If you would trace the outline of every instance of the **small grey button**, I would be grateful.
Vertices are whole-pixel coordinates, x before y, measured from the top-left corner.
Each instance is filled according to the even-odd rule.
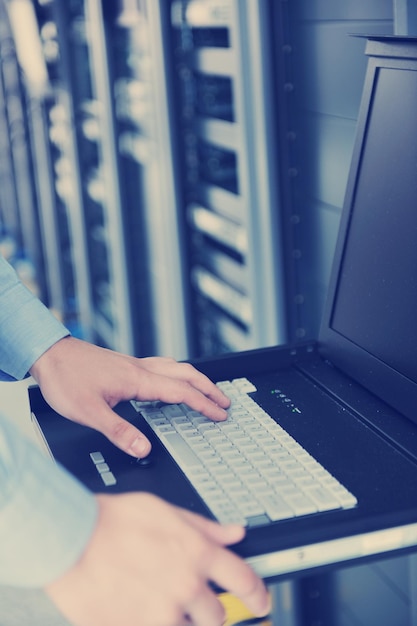
[[[104,463],[104,458],[101,452],[97,451],[95,452],[90,453],[90,456],[94,464]]]
[[[101,474],[105,472],[109,472],[110,470],[110,469],[107,463],[98,463],[96,466],[97,471]]]
[[[105,472],[101,473],[101,477],[105,486],[111,486],[113,485],[117,482],[115,477],[112,472],[108,471],[109,472]]]

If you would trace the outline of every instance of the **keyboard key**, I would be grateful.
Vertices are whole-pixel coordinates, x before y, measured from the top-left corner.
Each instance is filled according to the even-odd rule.
[[[217,510],[215,506],[211,509],[213,514],[221,524],[237,524],[241,526],[247,526],[246,518],[242,515],[238,509],[222,510]]]
[[[313,487],[306,490],[306,492],[316,504],[319,511],[323,511],[335,509],[340,508],[340,504],[336,497],[326,490],[322,488],[318,487]]]
[[[285,496],[285,500],[297,516],[305,515],[317,512],[318,508],[315,504],[312,499],[305,495],[301,493],[293,493],[295,494]]]
[[[285,501],[284,499],[276,495],[271,495],[265,496],[260,493],[259,499],[265,508],[265,512],[272,521],[277,521],[294,517],[295,513]]]
[[[248,379],[244,378],[237,378],[232,381],[234,385],[235,386],[243,393],[250,393],[255,392],[258,390],[256,388]]]
[[[246,526],[249,527],[254,527],[267,525],[271,521],[267,515],[265,514],[261,515],[251,516],[246,519]]]
[[[169,433],[163,436],[162,441],[166,443],[169,447],[169,450],[173,455],[175,459],[181,457],[181,462],[186,466],[201,466],[202,464],[200,460],[197,456],[189,446],[178,433]]]
[[[183,411],[180,405],[164,405],[161,409],[162,413],[167,417],[178,417],[183,415]]]

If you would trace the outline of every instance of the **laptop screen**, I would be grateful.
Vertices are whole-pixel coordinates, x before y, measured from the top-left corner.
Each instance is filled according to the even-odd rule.
[[[416,412],[417,384],[417,118],[415,104],[417,100],[417,65],[407,60],[378,59],[375,63],[370,63],[358,127],[358,134],[347,192],[330,293],[322,336],[328,356],[366,386],[414,419]],[[407,397],[399,401],[398,394]]]

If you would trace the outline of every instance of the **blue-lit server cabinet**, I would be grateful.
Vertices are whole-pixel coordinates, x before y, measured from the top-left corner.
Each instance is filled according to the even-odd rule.
[[[121,233],[106,247],[111,250],[124,248],[125,254],[115,274],[119,288],[125,280],[125,292],[120,288],[119,303],[130,301],[130,319],[120,318],[119,326],[140,329],[139,334],[153,337],[144,350],[181,357],[206,355],[280,343],[287,338],[280,203],[279,162],[276,137],[278,131],[273,85],[270,76],[272,34],[270,30],[270,7],[268,2],[243,3],[231,0],[174,2],[124,1],[116,3],[88,0],[84,3],[92,70],[94,99],[102,108],[98,125],[112,130],[102,140],[101,155],[102,180],[109,212],[115,211],[109,233]],[[120,306],[120,315],[129,308]]]
[[[126,13],[117,3],[76,0],[66,3],[52,0],[48,2],[23,3],[30,14],[29,5],[36,10],[37,32],[47,73],[47,84],[33,94],[30,75],[26,77],[31,133],[31,145],[34,154],[33,169],[40,212],[41,238],[46,261],[45,273],[51,297],[47,303],[57,310],[73,331],[96,343],[132,354],[145,355],[157,352],[149,267],[150,263],[143,197],[144,176],[139,154],[150,154],[146,147],[140,151],[141,128],[137,111],[147,123],[138,91],[146,91],[140,84],[141,64],[150,71],[145,39],[138,35],[146,32],[139,9],[125,21]],[[20,2],[16,12],[12,1],[10,13],[17,29],[22,17]],[[22,67],[30,73],[33,67]]]
[[[175,127],[176,157],[179,161],[180,211],[186,234],[184,252],[186,260],[189,299],[193,324],[190,346],[194,354],[203,355],[275,344],[286,340],[287,334],[281,217],[279,162],[277,147],[278,118],[274,105],[274,82],[271,78],[272,46],[271,14],[268,2],[242,2],[231,0],[192,0],[171,2],[171,61],[174,103],[177,119]]]
[[[33,269],[38,267],[40,275],[36,285],[36,292],[47,301],[49,296],[46,282],[43,278],[44,262],[43,250],[40,240],[39,208],[37,203],[33,168],[34,156],[31,151],[29,101],[23,82],[11,23],[4,3],[0,3],[0,131],[1,138],[0,147],[0,237],[5,256],[22,269],[26,265],[22,278],[32,285]]]
[[[58,311],[71,330],[96,343],[128,353],[142,356],[158,353],[185,358],[189,351],[185,280],[182,259],[181,223],[178,217],[173,149],[171,143],[171,96],[168,85],[164,29],[168,27],[169,3],[145,2],[103,2],[99,0],[82,0],[15,3],[11,0],[10,14],[17,30],[22,22],[22,5],[26,17],[36,20],[37,37],[32,33],[46,69],[47,80],[41,89],[32,90],[33,66],[25,63],[23,48],[17,53],[24,71],[31,131],[29,144],[35,154],[31,172],[39,206],[41,237],[36,238],[46,257],[46,271],[37,263],[38,274],[44,275],[51,295],[47,303]],[[18,220],[17,211],[9,209],[13,220]],[[14,230],[20,235],[22,228],[19,222]],[[6,180],[13,182],[13,171]]]
[[[136,355],[169,354],[179,359],[275,344],[287,340],[287,326],[283,236],[281,226],[280,158],[276,139],[278,128],[274,89],[271,74],[273,39],[270,4],[263,0],[244,3],[234,0],[147,1],[53,0],[30,3],[36,10],[40,43],[49,81],[43,93],[30,93],[30,117],[36,186],[48,283],[54,305],[82,336],[103,345]]]
[[[96,343],[125,352],[141,355],[149,354],[155,351],[155,337],[149,288],[149,258],[143,217],[142,186],[140,167],[136,160],[127,158],[122,148],[124,127],[135,128],[135,120],[128,106],[126,94],[119,87],[135,70],[135,50],[129,49],[128,31],[123,23],[118,22],[119,11],[115,10],[116,4],[89,0],[66,3],[53,2],[51,17],[56,29],[59,52],[59,74],[56,90],[62,97],[61,107],[62,115],[68,118],[72,134],[64,160],[64,167],[55,174],[64,176],[63,189],[73,209],[69,211],[80,228],[74,231],[74,248],[78,247],[80,254],[73,255],[75,269],[85,287],[82,301],[85,309],[85,327],[90,338]]]

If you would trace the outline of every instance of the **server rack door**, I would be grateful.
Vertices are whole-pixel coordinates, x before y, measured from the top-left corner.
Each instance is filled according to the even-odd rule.
[[[122,1],[112,8],[103,4],[106,26],[111,70],[113,75],[116,151],[125,224],[129,290],[134,307],[133,322],[153,335],[153,343],[145,346],[147,352],[169,354],[178,358],[186,358],[188,351],[186,324],[184,312],[181,259],[178,226],[176,189],[173,171],[169,116],[169,106],[165,59],[164,4],[158,1],[136,2]]]
[[[199,355],[264,346],[286,341],[285,302],[280,224],[279,188],[276,174],[276,122],[269,76],[270,44],[268,22],[268,3],[261,0],[245,3],[229,0],[173,1],[171,8],[172,29],[179,127],[178,138],[181,167],[183,202],[183,215],[188,231],[188,268],[195,330],[193,352]]]
[[[9,130],[7,110],[7,84],[2,69],[0,76],[0,131],[2,139],[0,147],[0,216],[3,234],[8,234],[17,239],[21,239],[19,214],[17,206],[17,202],[13,169],[13,164],[10,145]],[[1,16],[0,23],[0,53],[3,65],[5,64],[8,56],[14,54],[10,29],[5,11],[5,7],[0,3]]]
[[[47,96],[31,99],[30,108],[33,146],[37,157],[34,168],[40,207],[42,232],[48,259],[47,275],[53,303],[63,302],[64,322],[69,323],[71,293],[82,336],[103,345],[139,355],[159,352],[182,358],[188,356],[187,333],[182,290],[181,252],[179,241],[176,196],[171,154],[163,26],[159,3],[114,3],[74,0],[70,3],[51,2],[37,8],[38,20],[50,82]]]
[[[99,106],[100,139],[97,143],[101,184],[105,194],[102,203],[105,213],[105,229],[110,275],[113,331],[116,327],[120,337],[119,348],[140,355],[161,352],[186,357],[186,335],[182,301],[182,291],[177,229],[176,206],[167,123],[168,112],[166,103],[162,28],[158,3],[134,2],[106,3],[99,0],[86,0],[87,34],[92,64],[93,101]]]
[[[40,207],[39,216],[41,239],[44,255],[44,276],[48,289],[47,305],[55,311],[66,321],[67,306],[65,285],[65,274],[62,270],[61,260],[62,256],[62,242],[60,229],[58,224],[51,165],[49,148],[47,140],[48,132],[48,126],[45,107],[43,101],[33,97],[28,104],[28,114],[33,157],[33,167],[38,206]],[[73,289],[71,289],[73,298]]]
[[[127,278],[121,200],[116,153],[113,110],[111,76],[109,72],[109,51],[107,47],[102,3],[98,0],[85,0],[85,23],[91,75],[92,98],[89,104],[90,125],[95,126],[98,157],[98,166],[91,182],[90,192],[96,195],[104,214],[102,226],[94,229],[93,239],[97,254],[102,255],[102,263],[106,274],[101,282],[100,290],[96,290],[93,302],[94,325],[98,335],[104,344],[121,351],[131,353],[133,349],[133,333],[131,313],[131,305]]]
[[[184,278],[182,252],[182,228],[178,192],[178,183],[173,156],[173,126],[175,119],[172,114],[172,78],[167,61],[170,57],[169,40],[169,3],[164,0],[143,0],[137,4],[140,10],[141,19],[135,34],[136,48],[140,53],[134,70],[136,78],[146,90],[146,111],[142,109],[138,121],[140,129],[140,148],[136,153],[136,158],[141,164],[143,175],[143,198],[147,231],[150,281],[152,292],[156,338],[156,351],[160,354],[168,354],[178,358],[189,357],[189,323]],[[123,4],[127,10],[132,4],[127,0]]]
[[[42,90],[29,90],[30,98],[28,108],[31,131],[31,140],[34,157],[33,168],[37,192],[42,240],[45,253],[45,273],[49,290],[49,305],[57,311],[73,334],[91,340],[92,334],[89,272],[85,238],[83,203],[81,190],[80,167],[77,148],[74,100],[71,85],[71,62],[68,49],[74,47],[74,22],[80,13],[76,2],[71,4],[72,14],[69,5],[58,3],[36,4],[39,35],[48,77],[48,85]]]
[[[33,266],[39,270],[42,278],[43,258],[42,249],[39,245],[39,224],[32,167],[32,160],[26,104],[26,94],[21,72],[22,62],[22,47],[16,37],[16,22],[13,18],[12,12],[8,12],[6,5],[2,1],[0,5],[1,33],[1,93],[3,100],[3,121],[5,134],[3,138],[6,148],[1,148],[5,159],[3,172],[7,174],[6,186],[4,200],[11,205],[3,207],[4,214],[17,245],[17,251],[20,256],[26,257]],[[28,18],[33,18],[29,25],[36,26],[36,20],[30,4]],[[41,295],[45,296],[45,286],[41,280],[39,286]],[[25,22],[22,27],[28,26]]]

